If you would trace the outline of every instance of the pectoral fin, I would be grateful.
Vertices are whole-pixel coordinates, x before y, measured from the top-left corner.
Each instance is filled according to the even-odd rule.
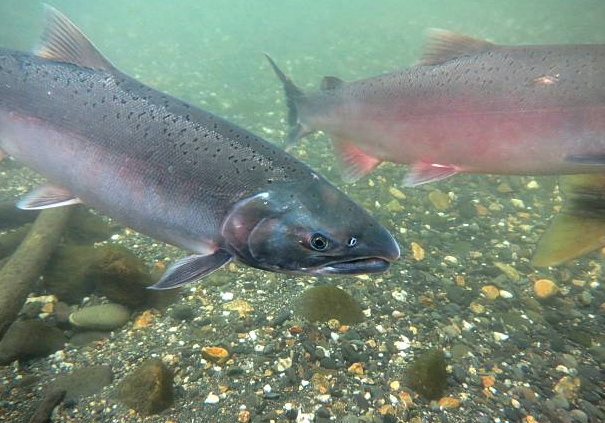
[[[351,183],[356,181],[369,173],[381,163],[381,160],[366,153],[357,146],[346,140],[334,140],[334,150],[340,162],[343,182]]]
[[[149,287],[149,289],[160,290],[172,289],[202,278],[214,272],[232,260],[232,255],[224,250],[220,249],[211,254],[205,255],[192,255],[184,258],[172,264],[157,283]]]
[[[24,210],[38,210],[82,203],[80,199],[76,197],[67,190],[63,188],[52,185],[42,185],[35,188],[24,196],[22,199],[17,202],[17,207]]]
[[[458,169],[451,165],[444,165],[440,164],[419,162],[412,165],[411,166],[404,180],[404,186],[415,186],[427,183],[434,182],[445,179],[458,173]]]
[[[2,161],[6,155],[5,154],[1,149],[0,152],[0,162],[2,162]]]
[[[539,241],[531,264],[538,267],[555,266],[605,246],[605,175],[599,174],[590,175],[580,175],[564,176],[559,178],[560,190],[564,194],[566,201],[562,210],[554,219]]]

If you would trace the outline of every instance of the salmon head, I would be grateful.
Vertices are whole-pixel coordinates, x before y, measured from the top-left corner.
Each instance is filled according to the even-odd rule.
[[[227,245],[226,249],[247,265],[266,270],[289,273],[320,274],[357,274],[381,272],[387,270],[392,262],[398,258],[400,253],[398,245],[390,233],[361,207],[323,179],[318,177],[304,187],[294,186],[290,183],[277,186],[241,200],[233,206],[222,227],[222,235]]]

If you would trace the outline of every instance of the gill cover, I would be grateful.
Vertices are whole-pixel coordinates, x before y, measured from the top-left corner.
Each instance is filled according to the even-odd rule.
[[[266,228],[270,222],[276,222],[276,218],[285,210],[286,206],[282,205],[281,208],[272,200],[271,196],[268,192],[264,192],[239,201],[234,205],[224,221],[221,232],[227,243],[232,251],[239,259],[248,264],[253,263],[257,261],[256,255],[250,247],[251,236],[255,243],[259,242],[263,232],[260,228]]]

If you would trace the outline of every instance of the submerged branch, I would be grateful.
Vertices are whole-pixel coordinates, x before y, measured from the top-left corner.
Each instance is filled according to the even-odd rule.
[[[6,331],[16,318],[28,295],[31,291],[33,285],[42,272],[50,255],[60,240],[71,211],[69,206],[42,211],[32,226],[31,230],[18,248],[6,263],[0,270],[0,340],[4,335]]]

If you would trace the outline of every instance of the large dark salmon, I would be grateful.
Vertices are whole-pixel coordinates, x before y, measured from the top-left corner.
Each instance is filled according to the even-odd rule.
[[[47,24],[42,43],[36,54],[0,49],[0,149],[45,176],[51,184],[35,189],[20,202],[22,208],[43,208],[84,202],[136,230],[195,253],[171,266],[156,288],[173,287],[209,274],[234,258],[250,266],[277,272],[324,274],[335,273],[351,274],[384,271],[400,253],[392,236],[358,205],[298,160],[249,132],[216,116],[147,86],[118,71],[67,18],[52,8],[47,8]]]
[[[411,165],[404,184],[415,185],[435,181],[463,172],[526,175],[557,175],[600,174],[587,178],[574,177],[562,186],[582,188],[582,192],[567,192],[572,199],[603,196],[605,188],[601,174],[605,174],[605,45],[548,45],[504,46],[446,31],[433,31],[425,55],[418,65],[395,72],[352,82],[345,82],[335,77],[325,77],[318,92],[304,93],[269,59],[285,88],[289,105],[290,143],[315,130],[323,130],[332,136],[335,151],[342,163],[344,180],[353,181],[365,175],[385,160]],[[543,265],[554,264],[605,244],[605,225],[601,217],[603,208],[591,200],[567,209],[566,213],[594,208],[594,220],[586,227],[585,212],[580,220],[567,219],[564,226],[560,217],[545,240],[557,250],[540,251],[534,263]],[[591,235],[578,237],[578,232],[587,232]]]

